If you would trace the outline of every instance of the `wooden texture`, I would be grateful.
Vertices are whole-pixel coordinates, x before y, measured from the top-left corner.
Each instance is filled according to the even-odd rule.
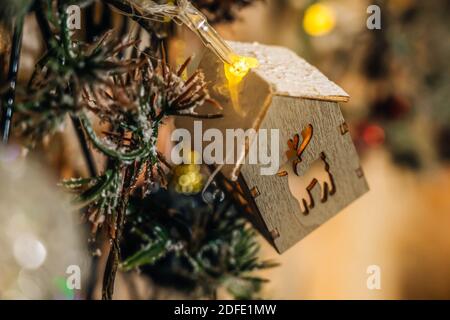
[[[224,75],[224,68],[222,62],[210,52],[205,53],[198,67],[204,71],[211,97],[217,100],[223,107],[223,118],[202,122],[203,130],[214,127],[224,133],[226,129],[279,129],[279,150],[270,150],[271,144],[268,144],[269,152],[279,153],[280,171],[284,172],[284,176],[274,175],[261,175],[261,165],[250,165],[246,159],[248,148],[254,141],[248,140],[242,152],[235,157],[235,164],[223,166],[222,171],[224,175],[232,180],[237,180],[240,175],[243,179],[246,200],[240,198],[241,203],[248,202],[246,206],[258,227],[279,252],[283,252],[289,248],[368,190],[367,184],[360,166],[358,158],[337,102],[347,101],[349,97],[343,90],[290,50],[284,48],[257,44],[230,42],[230,46],[240,55],[256,57],[260,64],[258,68],[252,70],[243,80],[238,89],[238,106],[231,100],[231,92]],[[311,139],[301,155],[294,159],[286,157],[288,140],[301,133],[309,124],[313,127],[313,133]],[[178,119],[175,126],[187,128],[193,131],[193,121],[189,119]],[[224,147],[224,155],[230,152]],[[292,165],[297,160],[297,166]]]
[[[203,121],[203,129],[216,128],[223,132],[227,129],[235,129],[240,128],[246,130],[251,128],[258,130],[262,122],[274,96],[289,96],[308,99],[330,101],[347,101],[349,97],[344,91],[292,51],[282,47],[262,45],[254,43],[228,42],[235,52],[241,55],[256,57],[259,62],[259,66],[251,70],[238,87],[238,108],[232,101],[228,84],[224,74],[224,64],[211,51],[207,50],[200,62],[198,67],[204,72],[210,95],[223,106],[223,118]],[[239,152],[235,150],[236,160],[234,165],[223,165],[222,172],[231,179],[236,181],[241,165],[245,162],[246,150]],[[175,126],[186,128],[193,132],[193,120],[184,118],[178,118]],[[197,112],[212,113],[218,111],[212,108],[203,108]],[[224,154],[228,153],[224,145]]]
[[[289,175],[281,177],[277,175],[269,176],[260,175],[260,165],[242,165],[241,172],[249,189],[256,187],[260,194],[254,199],[269,234],[275,235],[273,242],[279,252],[283,252],[300,240],[368,190],[367,184],[364,176],[360,174],[360,165],[355,149],[348,132],[342,135],[340,126],[345,123],[337,103],[285,97],[273,97],[272,104],[260,128],[280,128],[280,158],[281,168],[287,171]],[[314,206],[307,215],[303,214],[299,204],[300,198],[295,198],[304,194],[301,189],[306,187],[311,181],[305,177],[308,170],[313,163],[319,159],[322,151],[325,155],[335,184],[336,191],[333,195],[329,195],[327,201],[321,202],[321,188],[318,182],[311,191],[314,202]],[[306,172],[303,176],[298,176],[292,171],[290,163],[286,163],[287,160],[283,151],[283,146],[287,150],[286,141],[309,124],[313,126],[313,135],[310,143],[303,153],[300,171]]]

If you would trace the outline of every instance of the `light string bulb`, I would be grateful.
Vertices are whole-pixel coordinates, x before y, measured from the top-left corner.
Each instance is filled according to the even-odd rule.
[[[130,0],[130,2],[135,8],[139,8],[141,12],[145,14],[147,18],[153,18],[159,21],[165,21],[168,17],[178,24],[184,24],[199,37],[204,45],[209,48],[224,62],[225,68],[225,74],[228,81],[233,84],[241,82],[251,69],[258,66],[258,61],[254,58],[241,56],[235,53],[230,47],[209,23],[204,15],[187,0],[178,0],[176,4],[166,4],[160,5],[151,0]]]

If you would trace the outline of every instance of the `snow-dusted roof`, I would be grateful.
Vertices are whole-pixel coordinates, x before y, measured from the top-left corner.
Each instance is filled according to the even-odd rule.
[[[273,95],[287,96],[329,101],[341,101],[345,102],[349,100],[349,95],[342,89],[322,74],[319,70],[308,63],[292,51],[284,47],[263,45],[256,43],[251,43],[235,42],[229,41],[228,43],[238,55],[256,57],[261,65],[251,71],[267,81],[271,86]]]

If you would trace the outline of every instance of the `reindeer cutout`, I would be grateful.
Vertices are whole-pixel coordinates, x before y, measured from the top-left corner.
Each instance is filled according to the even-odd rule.
[[[284,150],[282,154],[269,143],[270,152],[277,156],[280,166],[276,175],[265,175],[262,170],[268,166],[262,162],[255,165],[247,162],[251,150],[244,139],[239,147],[244,151],[235,164],[223,164],[220,170],[224,177],[233,182],[233,191],[241,189],[235,196],[247,203],[246,210],[252,216],[255,224],[280,253],[285,251],[327,221],[352,202],[369,190],[353,143],[339,105],[350,98],[347,93],[293,52],[285,48],[254,43],[227,42],[239,55],[258,59],[259,66],[251,70],[235,88],[235,97],[230,97],[230,86],[221,60],[209,49],[200,58],[198,67],[203,70],[210,94],[223,107],[221,119],[211,119],[203,124],[204,130],[211,128],[218,129],[225,134],[228,129],[278,130]],[[176,126],[194,132],[194,118],[176,117]],[[209,108],[203,112],[215,112]]]
[[[332,174],[330,172],[330,167],[324,152],[320,152],[317,159],[313,161],[309,166],[306,161],[302,161],[302,155],[309,144],[313,136],[313,128],[310,123],[301,133],[302,140],[300,143],[300,134],[295,134],[293,138],[287,141],[288,148],[286,155],[288,160],[282,171],[279,171],[278,176],[288,176],[288,182],[290,191],[299,203],[301,211],[304,215],[308,215],[310,211],[316,205],[316,201],[324,202],[328,201],[328,197],[334,194],[336,190]]]

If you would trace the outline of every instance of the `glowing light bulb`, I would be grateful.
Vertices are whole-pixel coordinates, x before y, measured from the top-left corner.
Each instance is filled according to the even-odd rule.
[[[166,4],[161,5],[151,0],[131,0],[131,3],[142,11],[147,15],[166,21],[167,19],[172,20],[176,23],[185,25],[195,33],[201,40],[205,46],[211,49],[224,64],[225,75],[227,79],[233,107],[240,116],[246,116],[239,105],[238,92],[238,85],[252,68],[258,67],[258,63],[257,59],[249,57],[243,57],[236,54],[232,49],[208,22],[206,16],[203,14],[187,0],[181,0],[175,1],[171,0]]]
[[[235,55],[232,59],[232,64],[224,63],[224,70],[225,76],[228,82],[228,86],[230,94],[232,104],[234,109],[239,115],[244,116],[246,115],[242,109],[240,105],[239,98],[239,85],[243,79],[248,73],[252,68],[256,68],[259,64],[258,60],[256,58],[239,56]]]
[[[175,2],[171,0],[166,4],[161,5],[151,0],[132,0],[131,2],[138,8],[148,15],[166,21],[167,19],[172,20],[176,23],[185,25],[195,33],[201,40],[205,46],[211,49],[224,64],[225,75],[228,81],[228,85],[233,107],[240,116],[246,116],[239,104],[238,94],[239,84],[251,69],[258,66],[258,62],[256,58],[238,56],[208,22],[205,16],[187,0],[179,0]]]
[[[303,25],[305,32],[312,36],[322,36],[327,34],[334,29],[335,25],[335,15],[333,10],[327,5],[321,3],[317,3],[308,7],[305,13],[303,21]]]
[[[260,64],[256,58],[251,57],[235,56],[231,64],[225,63],[224,65],[225,75],[229,83],[234,83],[239,84],[242,80],[248,73],[251,69],[256,67]]]

